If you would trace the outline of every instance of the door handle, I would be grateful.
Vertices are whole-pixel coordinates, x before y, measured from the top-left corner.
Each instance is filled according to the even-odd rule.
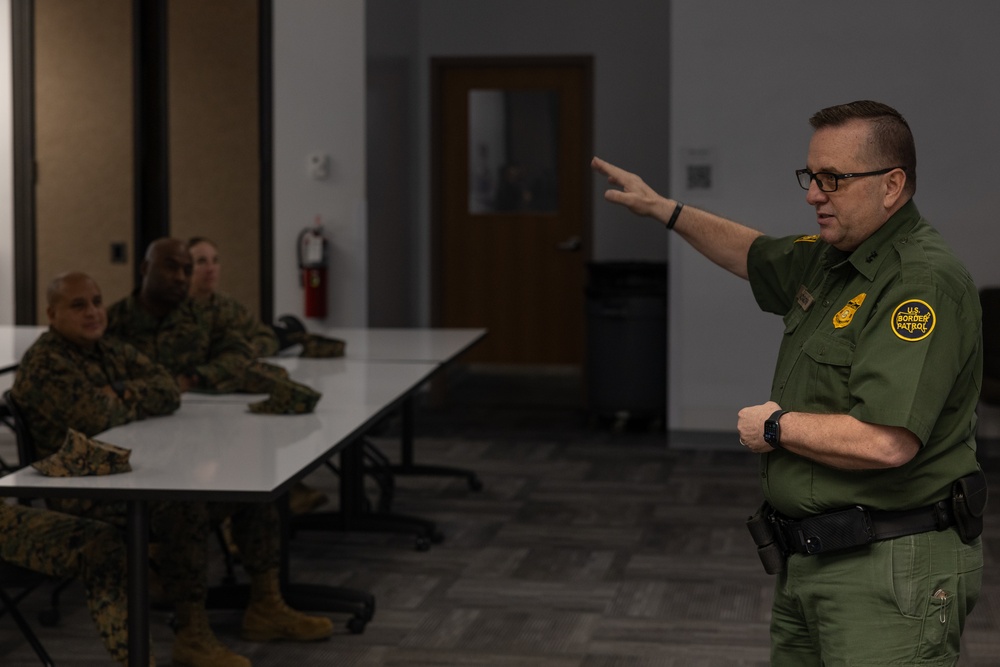
[[[572,236],[567,239],[556,244],[556,248],[559,250],[571,252],[575,252],[580,250],[582,246],[582,239],[578,236]]]

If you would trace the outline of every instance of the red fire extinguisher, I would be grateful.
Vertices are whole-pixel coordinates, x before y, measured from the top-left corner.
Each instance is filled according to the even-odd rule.
[[[326,317],[327,309],[327,269],[328,257],[327,240],[324,235],[319,216],[317,216],[315,223],[312,227],[307,227],[300,232],[297,242],[298,263],[301,274],[301,279],[304,290],[305,307],[304,314],[307,318],[321,319]]]

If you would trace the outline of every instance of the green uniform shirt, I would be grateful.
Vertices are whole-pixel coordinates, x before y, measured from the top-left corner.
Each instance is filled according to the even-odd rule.
[[[757,238],[748,255],[749,281],[761,310],[782,315],[786,325],[769,397],[788,411],[850,415],[863,422],[908,428],[923,443],[920,452],[904,466],[886,470],[851,471],[832,468],[780,449],[761,456],[760,473],[765,496],[780,512],[796,517],[859,504],[876,509],[897,510],[921,507],[948,497],[952,481],[976,470],[975,413],[982,381],[981,308],[976,287],[964,266],[910,201],[852,253],[841,252],[815,237]]]
[[[108,310],[108,334],[132,344],[175,375],[197,375],[204,382],[199,388],[220,391],[234,391],[242,381],[245,369],[253,357],[252,350],[241,332],[220,322],[215,324],[189,297],[162,318],[156,318],[141,308],[134,294],[112,305]]]
[[[19,365],[12,389],[12,395],[24,412],[39,458],[52,454],[62,445],[69,426],[90,437],[115,426],[156,415],[164,415],[174,412],[180,405],[179,389],[170,373],[130,345],[106,338],[99,340],[91,349],[82,349],[52,330],[43,334],[25,353]]]

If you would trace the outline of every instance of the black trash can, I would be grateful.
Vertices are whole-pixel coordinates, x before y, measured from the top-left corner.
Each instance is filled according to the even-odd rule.
[[[665,263],[643,262],[591,262],[588,266],[588,283],[586,289],[587,327],[587,355],[586,364],[588,405],[592,418],[613,419],[619,426],[634,420],[666,429],[667,371],[666,347],[667,335],[667,267]]]

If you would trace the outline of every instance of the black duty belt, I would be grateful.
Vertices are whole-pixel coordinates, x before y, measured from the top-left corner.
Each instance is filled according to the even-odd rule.
[[[911,510],[899,511],[886,511],[870,510],[857,506],[799,519],[790,519],[775,513],[772,520],[785,551],[803,554],[816,554],[844,549],[908,535],[932,531],[940,531],[956,524],[950,501],[941,501],[932,505]]]

